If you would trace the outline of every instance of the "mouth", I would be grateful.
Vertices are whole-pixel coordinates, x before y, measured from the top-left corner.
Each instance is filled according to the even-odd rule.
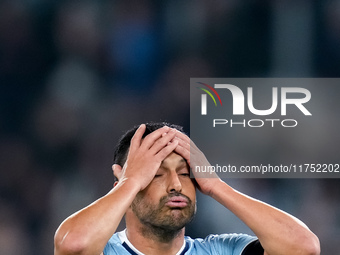
[[[171,208],[182,208],[187,207],[189,202],[187,201],[189,200],[181,196],[174,196],[170,198],[169,198],[165,204],[167,206]]]

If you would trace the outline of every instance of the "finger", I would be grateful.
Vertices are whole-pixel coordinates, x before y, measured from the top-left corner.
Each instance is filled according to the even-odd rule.
[[[178,141],[176,140],[172,142],[168,142],[168,144],[155,155],[158,159],[158,160],[162,161],[172,152],[173,152],[178,145]]]
[[[178,132],[177,130],[175,139],[178,139],[179,141],[179,145],[180,145],[188,150],[190,150],[190,147],[193,143],[189,137],[185,134],[179,131]]]
[[[158,129],[149,134],[145,137],[141,146],[146,149],[150,149],[150,147],[154,144],[156,140],[163,136],[163,134],[167,133],[170,129],[168,126],[164,126],[164,127]]]
[[[193,153],[197,151],[201,151],[199,149],[193,141],[189,138],[189,140],[183,140],[180,142],[181,146],[182,146]]]
[[[155,141],[153,145],[150,147],[150,151],[153,155],[157,154],[157,153],[171,142],[175,137],[176,132],[174,129],[170,129],[170,131],[169,132],[162,135],[162,137]]]
[[[146,125],[145,124],[141,124],[136,131],[131,140],[130,145],[130,151],[132,152],[139,148],[141,145],[142,137],[145,131],[146,127]]]
[[[177,137],[185,142],[190,144],[190,138],[185,134],[177,130],[176,134],[176,138]]]
[[[180,146],[189,151],[190,151],[190,139],[188,143],[187,141],[182,139],[178,137],[178,133],[176,133],[176,138],[175,136],[174,140],[178,140]]]
[[[184,158],[188,163],[190,166],[190,150],[187,149],[180,144],[180,142],[179,142],[174,151]],[[176,140],[173,141],[180,141],[176,139]]]

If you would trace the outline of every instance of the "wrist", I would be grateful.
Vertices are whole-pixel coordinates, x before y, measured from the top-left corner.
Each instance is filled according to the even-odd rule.
[[[135,195],[141,190],[140,183],[137,181],[133,180],[133,178],[130,178],[124,177],[120,179],[115,187],[115,189],[122,189],[127,190],[127,192]]]
[[[220,196],[221,192],[224,193],[228,188],[228,190],[232,188],[224,182],[224,181],[219,178],[217,178],[213,183],[212,187],[210,191],[210,196],[215,199]]]

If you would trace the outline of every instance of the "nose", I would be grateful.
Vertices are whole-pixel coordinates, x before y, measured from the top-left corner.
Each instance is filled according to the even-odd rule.
[[[177,192],[181,192],[182,190],[182,184],[177,173],[174,171],[175,172],[170,172],[172,173],[168,175],[168,183],[167,192],[170,193]]]

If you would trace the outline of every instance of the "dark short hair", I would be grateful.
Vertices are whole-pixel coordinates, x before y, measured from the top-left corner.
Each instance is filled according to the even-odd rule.
[[[126,132],[120,139],[116,147],[114,154],[114,164],[117,164],[123,167],[126,161],[130,144],[132,138],[139,126],[135,126]],[[183,132],[183,127],[175,124],[171,124],[166,122],[152,122],[150,123],[146,123],[146,129],[143,135],[143,138],[154,131],[164,126],[166,126],[177,129],[179,131]]]

